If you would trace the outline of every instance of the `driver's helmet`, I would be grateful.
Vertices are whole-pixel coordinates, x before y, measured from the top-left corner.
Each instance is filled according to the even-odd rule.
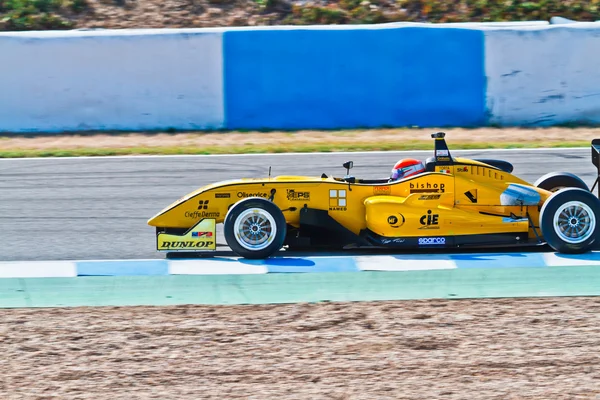
[[[395,180],[401,179],[422,173],[426,170],[424,165],[421,161],[414,159],[402,159],[395,164],[392,170],[390,180],[394,181]]]

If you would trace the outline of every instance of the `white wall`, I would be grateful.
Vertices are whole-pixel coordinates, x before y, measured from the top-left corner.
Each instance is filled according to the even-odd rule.
[[[600,27],[596,24],[582,24],[512,29],[486,29],[485,34],[485,64],[487,79],[487,96],[486,100],[491,124],[510,125],[536,125],[541,126],[574,121],[600,123]]]
[[[220,32],[208,32],[165,30],[148,30],[103,31],[32,32],[0,34],[0,131],[24,132],[43,131],[162,129],[170,128],[188,129],[220,128],[224,125],[222,37]]]

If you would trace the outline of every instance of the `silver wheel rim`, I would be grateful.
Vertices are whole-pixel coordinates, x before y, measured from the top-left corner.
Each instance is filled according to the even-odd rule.
[[[276,235],[277,231],[275,220],[269,213],[262,209],[258,208],[251,208],[241,213],[236,219],[234,225],[234,232],[237,242],[243,247],[248,250],[257,251],[264,249],[272,243]]]
[[[554,227],[555,231],[560,238],[567,243],[575,244],[583,242],[589,238],[594,233],[596,222],[595,215],[589,206],[584,203],[577,201],[571,201],[564,204],[555,212],[554,219]]]

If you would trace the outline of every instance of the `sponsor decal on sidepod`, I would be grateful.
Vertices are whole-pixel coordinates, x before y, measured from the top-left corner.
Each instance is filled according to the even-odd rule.
[[[445,238],[443,237],[431,237],[429,238],[419,238],[418,242],[420,246],[421,245],[433,244],[434,245],[444,245],[445,243]]]

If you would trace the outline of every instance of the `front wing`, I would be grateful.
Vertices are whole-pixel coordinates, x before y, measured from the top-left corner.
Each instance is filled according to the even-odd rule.
[[[216,251],[216,219],[202,219],[197,224],[181,235],[162,232],[158,232],[156,238],[157,250],[162,252],[201,251]]]

